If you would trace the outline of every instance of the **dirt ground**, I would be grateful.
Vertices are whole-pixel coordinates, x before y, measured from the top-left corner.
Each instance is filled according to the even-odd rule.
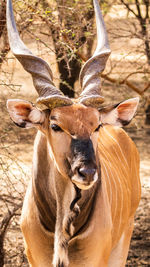
[[[32,157],[33,149],[33,142],[36,131],[33,129],[26,130],[18,128],[11,122],[6,109],[6,100],[9,98],[22,98],[36,103],[36,99],[37,95],[33,87],[29,74],[25,73],[19,63],[12,59],[9,54],[10,59],[3,66],[3,70],[5,73],[1,75],[1,79],[5,79],[6,82],[10,82],[10,73],[14,73],[11,76],[11,84],[15,83],[16,85],[14,92],[11,87],[1,86],[0,95],[0,116],[1,120],[0,127],[0,167],[3,166],[0,170],[0,191],[6,195],[8,201],[8,195],[13,203],[9,202],[10,206],[6,205],[5,201],[0,198],[0,224],[3,218],[3,217],[13,205],[16,200],[19,201],[23,198],[26,187],[31,176]],[[139,266],[150,266],[150,183],[150,128],[144,124],[145,118],[144,112],[145,104],[144,99],[141,99],[137,114],[134,120],[126,130],[137,145],[140,155],[141,162],[140,166],[140,170],[142,189],[142,196],[140,204],[135,217],[135,226],[131,242],[128,259],[126,266],[134,267]],[[27,267],[28,265],[24,252],[23,241],[19,226],[20,210],[18,210],[15,218],[12,220],[7,232],[5,240],[5,267]],[[121,88],[106,82],[103,85],[103,94],[106,99],[106,103],[116,103],[124,99],[137,96],[133,91],[124,87]],[[56,84],[58,84],[58,74],[56,64],[51,65],[53,71]],[[43,58],[50,62],[54,62],[54,56],[48,55],[43,53]],[[25,43],[30,45],[30,49],[35,49],[33,44],[28,39]],[[15,180],[15,189],[11,182]],[[115,57],[115,52],[112,56]]]

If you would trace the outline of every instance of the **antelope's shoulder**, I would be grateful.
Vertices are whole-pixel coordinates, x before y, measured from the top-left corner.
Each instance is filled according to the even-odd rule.
[[[109,154],[113,153],[112,154],[114,158],[115,156],[115,154],[121,154],[123,153],[125,158],[129,161],[132,154],[133,156],[133,152],[138,161],[139,159],[139,154],[135,144],[134,143],[127,133],[121,128],[119,127],[108,125],[106,125],[100,130],[98,146],[99,147],[99,151],[100,153],[105,150],[105,151],[109,151]]]

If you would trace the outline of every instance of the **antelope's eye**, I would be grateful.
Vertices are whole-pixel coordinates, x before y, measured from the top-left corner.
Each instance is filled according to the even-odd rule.
[[[50,126],[52,130],[56,132],[60,131],[64,131],[56,124],[51,124],[51,126]]]
[[[95,129],[95,132],[99,131],[99,130],[102,126],[102,124],[98,124],[100,125]]]

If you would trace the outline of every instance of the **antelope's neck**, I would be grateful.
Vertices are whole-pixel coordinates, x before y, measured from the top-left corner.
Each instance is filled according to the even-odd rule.
[[[34,198],[38,211],[40,220],[44,228],[50,232],[55,232],[58,221],[61,222],[61,228],[63,228],[63,222],[69,218],[71,211],[70,206],[76,195],[75,191],[74,186],[71,181],[61,176],[61,175],[56,168],[54,163],[50,156],[46,137],[42,133],[38,132],[35,141],[34,149],[33,168],[33,176],[32,185]],[[77,203],[79,207],[80,211],[78,215],[75,219],[73,223],[74,227],[74,235],[81,231],[83,231],[86,226],[92,212],[93,203],[95,198],[96,193],[96,189],[99,183],[96,183],[92,188],[86,191],[81,191],[81,199]]]
[[[41,223],[45,230],[49,231],[50,232],[54,232],[55,230],[56,216],[56,201],[53,195],[53,190],[50,190],[49,182],[50,168],[51,168],[49,158],[46,137],[40,132],[38,132],[35,140],[34,147],[33,166],[33,170],[32,187],[34,199],[38,212]]]
[[[75,231],[74,232],[74,236],[75,236],[80,233],[81,233],[86,230],[88,226],[93,213],[95,203],[97,192],[100,187],[100,181],[98,181],[92,188],[86,191],[84,191],[82,190],[81,194],[81,198],[78,203],[78,204],[80,208],[80,212],[77,218],[74,222]]]
[[[55,192],[55,198],[57,209],[55,230],[58,223],[60,228],[59,231],[64,233],[68,227],[68,222],[69,224],[71,220],[72,221],[73,229],[74,227],[73,232],[69,232],[70,238],[76,236],[79,232],[83,232],[88,225],[88,221],[89,221],[92,214],[94,202],[96,197],[97,191],[100,186],[100,182],[98,180],[97,182],[93,187],[88,190],[81,190],[80,192],[81,196],[80,196],[78,201],[73,205],[73,209],[71,209],[71,207],[73,203],[78,197],[78,195],[74,185],[70,180],[63,177],[61,175],[55,167],[54,175],[53,176],[54,180],[51,180],[51,185],[53,188]],[[76,210],[78,210],[77,215],[76,214]]]

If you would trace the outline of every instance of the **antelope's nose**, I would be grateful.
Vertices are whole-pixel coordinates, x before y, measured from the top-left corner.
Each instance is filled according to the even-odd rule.
[[[80,189],[84,190],[88,190],[90,188],[94,185],[98,178],[98,174],[97,167],[95,165],[90,168],[85,166],[83,167],[79,167],[77,168],[75,173],[72,178],[72,182]]]
[[[96,172],[96,168],[88,168],[82,167],[78,169],[78,173],[80,177],[81,176],[83,180],[84,182],[84,180],[90,182],[93,180],[93,177]]]

